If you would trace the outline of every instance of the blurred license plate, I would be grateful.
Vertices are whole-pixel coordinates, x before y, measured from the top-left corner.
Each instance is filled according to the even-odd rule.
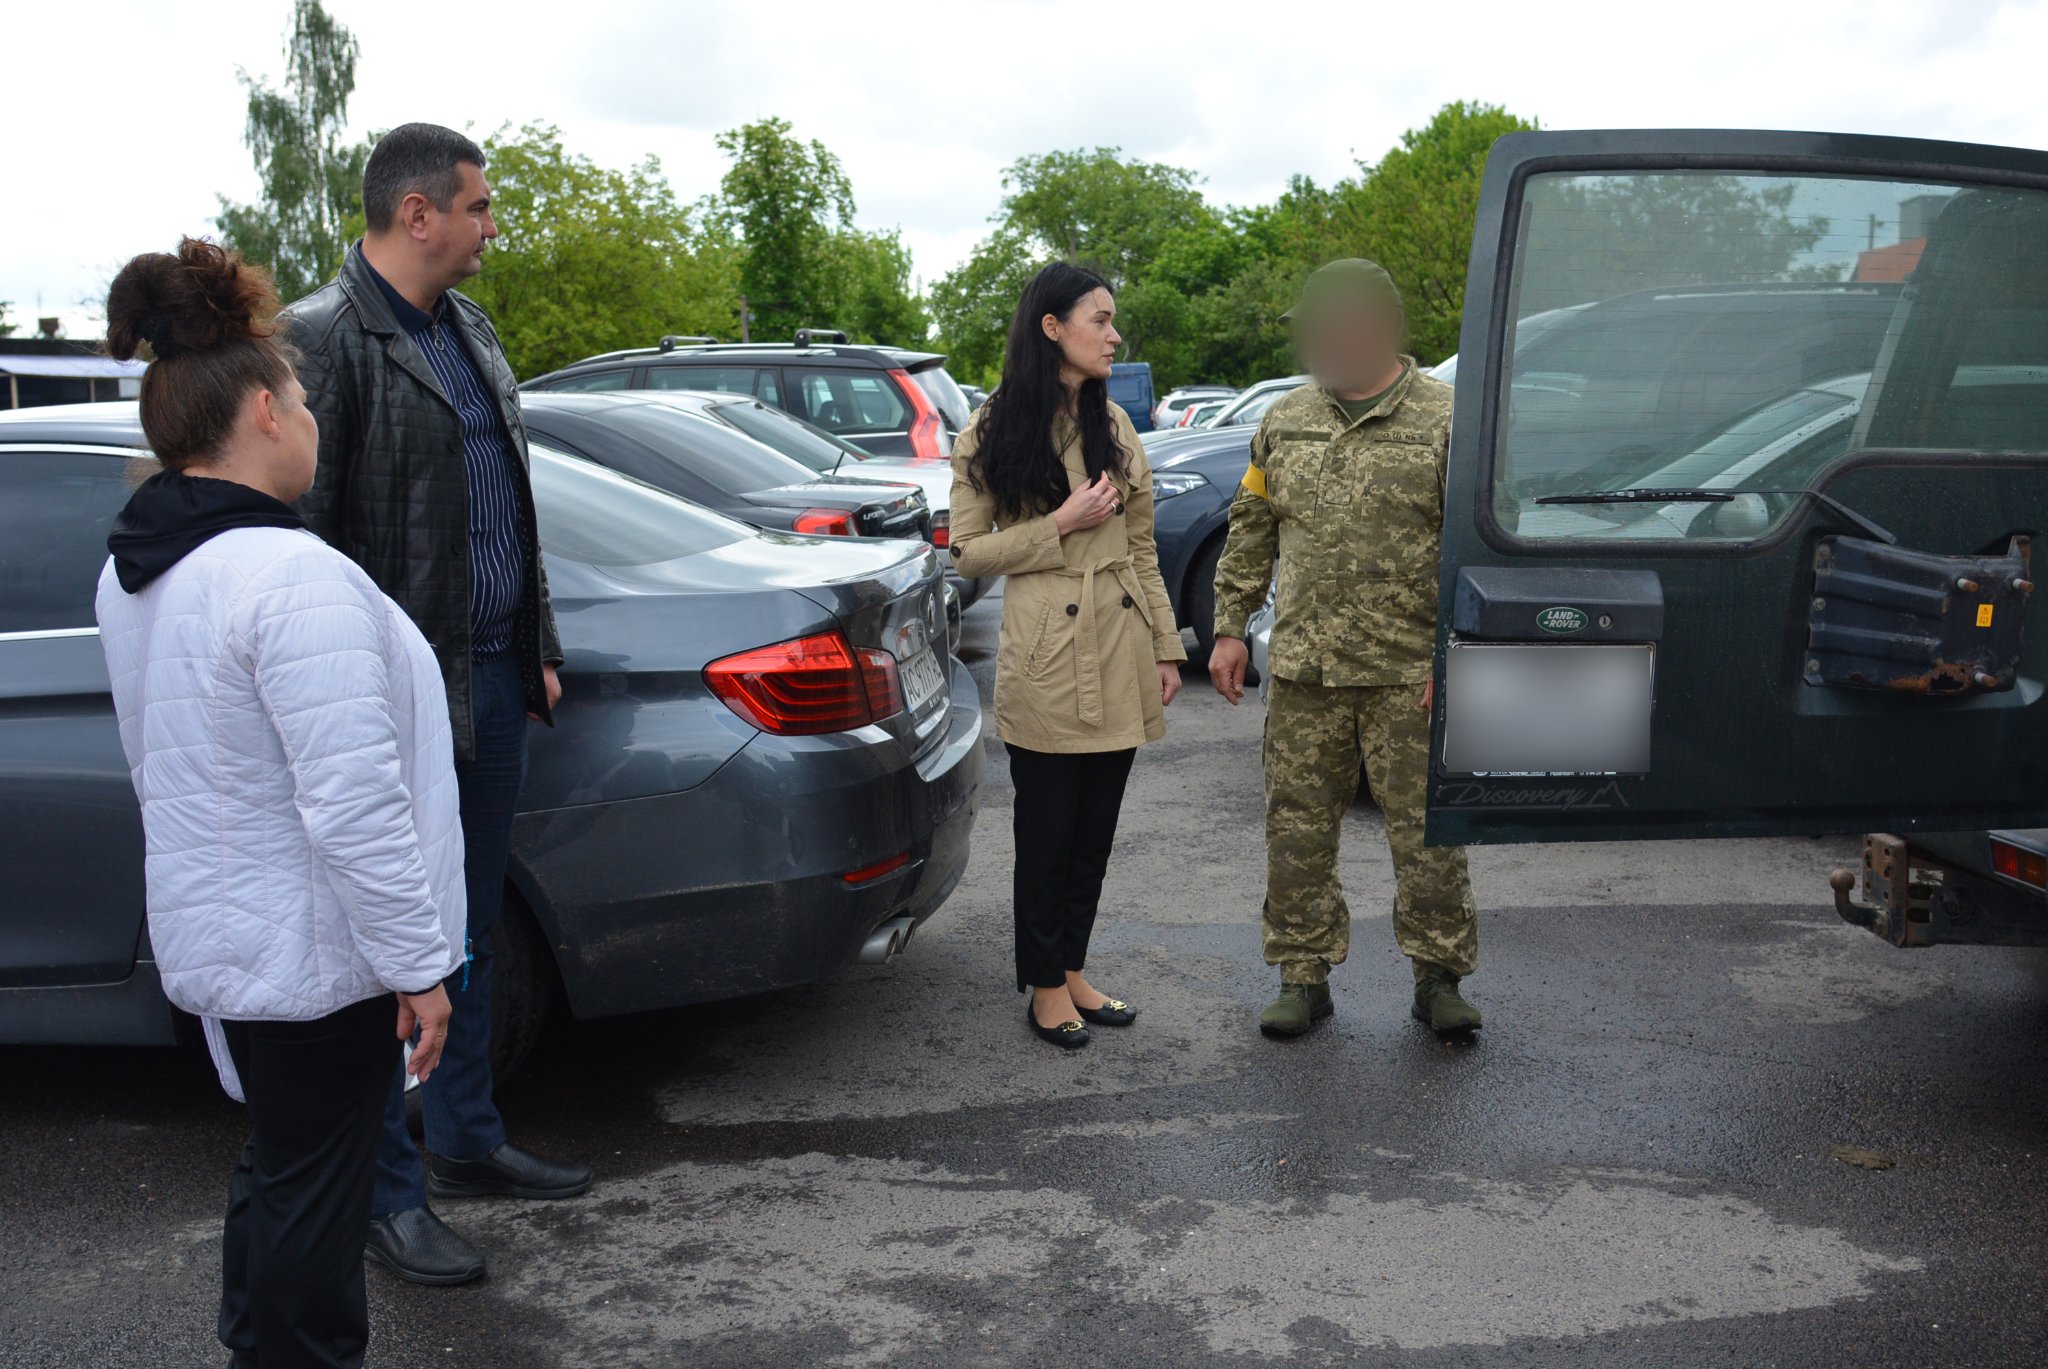
[[[1529,645],[1453,643],[1446,654],[1443,770],[1453,774],[1498,775],[1640,774],[1649,772],[1655,648],[1648,645]]]
[[[908,711],[915,715],[921,715],[933,700],[944,693],[946,688],[946,675],[933,650],[927,648],[900,663],[899,672],[903,685]]]

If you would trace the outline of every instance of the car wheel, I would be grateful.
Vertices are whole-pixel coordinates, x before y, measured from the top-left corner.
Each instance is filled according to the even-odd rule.
[[[1215,597],[1214,589],[1216,575],[1226,538],[1218,533],[1200,548],[1191,567],[1182,601],[1188,621],[1183,625],[1193,628],[1197,642],[1197,661],[1206,660],[1214,644]]]
[[[492,1001],[492,1073],[494,1088],[514,1076],[530,1055],[553,1008],[557,991],[555,974],[537,923],[516,894],[508,888],[502,912],[492,931],[496,956]],[[422,1096],[416,1081],[407,1076],[407,1123],[415,1137],[423,1134]]]

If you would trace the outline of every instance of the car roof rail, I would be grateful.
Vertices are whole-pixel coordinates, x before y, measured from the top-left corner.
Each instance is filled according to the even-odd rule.
[[[800,328],[795,332],[793,345],[798,348],[806,348],[821,344],[831,344],[846,345],[850,343],[849,335],[843,330],[812,328]]]
[[[666,353],[684,346],[700,346],[717,345],[719,340],[715,337],[699,335],[665,335],[660,338],[656,352]]]

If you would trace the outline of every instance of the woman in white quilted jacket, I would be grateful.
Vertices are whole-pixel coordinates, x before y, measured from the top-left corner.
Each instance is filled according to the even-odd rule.
[[[462,962],[465,916],[461,842],[448,717],[439,667],[420,633],[353,563],[305,529],[290,506],[313,482],[318,431],[284,345],[271,332],[277,303],[267,275],[213,244],[186,238],[176,252],[135,257],[111,284],[107,346],[119,358],[154,352],[139,395],[142,427],[163,469],[139,486],[112,531],[96,604],[124,749],[142,806],[148,922],[153,953],[170,1000],[205,1019],[224,1084],[246,1100],[252,1133],[233,1169],[224,1234],[221,1338],[239,1367],[361,1365],[367,1338],[363,1259],[377,1137],[402,1041],[419,1034],[410,1068],[423,1079],[436,1064],[451,1009],[441,981]]]

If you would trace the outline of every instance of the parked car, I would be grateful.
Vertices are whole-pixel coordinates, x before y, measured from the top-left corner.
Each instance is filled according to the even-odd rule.
[[[849,344],[845,333],[806,328],[790,343],[716,344],[697,339],[664,338],[658,346],[602,354],[526,381],[526,391],[673,389],[749,394],[878,454],[940,460],[950,456],[953,438],[965,424],[971,408],[965,395],[944,368],[944,355],[887,346]]]
[[[1150,364],[1145,362],[1113,363],[1107,384],[1110,399],[1125,410],[1137,431],[1142,434],[1153,429],[1153,384]]]
[[[823,535],[931,538],[931,519],[923,490],[913,484],[820,474],[810,466],[782,454],[715,413],[716,401],[680,398],[669,404],[631,393],[570,393],[532,395],[521,407],[528,430],[557,449],[596,462],[718,512],[764,527]]]
[[[1155,533],[1162,575],[1179,624],[1194,631],[1200,653],[1206,654],[1213,645],[1215,573],[1226,537],[1229,507],[1247,469],[1252,428],[1241,426],[1223,429],[1176,430],[1176,441],[1149,444],[1147,450],[1154,471]]]
[[[1528,346],[1575,313],[1590,307],[1590,304],[1578,304],[1539,312],[1520,319],[1516,322],[1515,343],[1517,351]],[[1455,385],[1459,356],[1454,353],[1434,366],[1424,368],[1427,374],[1446,383]]]
[[[1256,426],[1266,413],[1281,397],[1308,382],[1311,378],[1303,374],[1260,382],[1241,391],[1211,420],[1209,427]]]
[[[823,478],[846,476],[914,484],[923,490],[930,513],[932,543],[943,550],[950,546],[951,464],[880,456],[751,397],[710,392],[640,391],[626,393],[651,402],[670,404],[721,422],[803,464]],[[991,577],[967,578],[958,576],[948,555],[948,580],[956,589],[963,609],[982,597],[993,583]]]
[[[1238,392],[1236,387],[1217,385],[1185,385],[1177,387],[1161,398],[1153,411],[1154,426],[1161,428],[1184,426],[1186,412],[1196,404],[1208,401],[1226,401]]]
[[[1229,405],[1227,397],[1191,403],[1182,413],[1176,427],[1185,429],[1206,428]]]
[[[988,391],[979,386],[962,384],[960,388],[968,403],[970,412],[985,403],[988,397]]]
[[[513,840],[494,997],[500,1077],[527,1051],[557,998],[581,1018],[740,996],[829,976],[856,960],[893,956],[950,893],[964,869],[985,759],[977,687],[950,650],[937,552],[926,545],[761,531],[536,442],[531,463],[540,537],[566,655],[556,727],[536,730]],[[159,986],[145,927],[140,817],[118,736],[92,605],[109,525],[137,474],[142,437],[132,402],[0,416],[0,810],[0,1042],[171,1043],[177,1020]]]

